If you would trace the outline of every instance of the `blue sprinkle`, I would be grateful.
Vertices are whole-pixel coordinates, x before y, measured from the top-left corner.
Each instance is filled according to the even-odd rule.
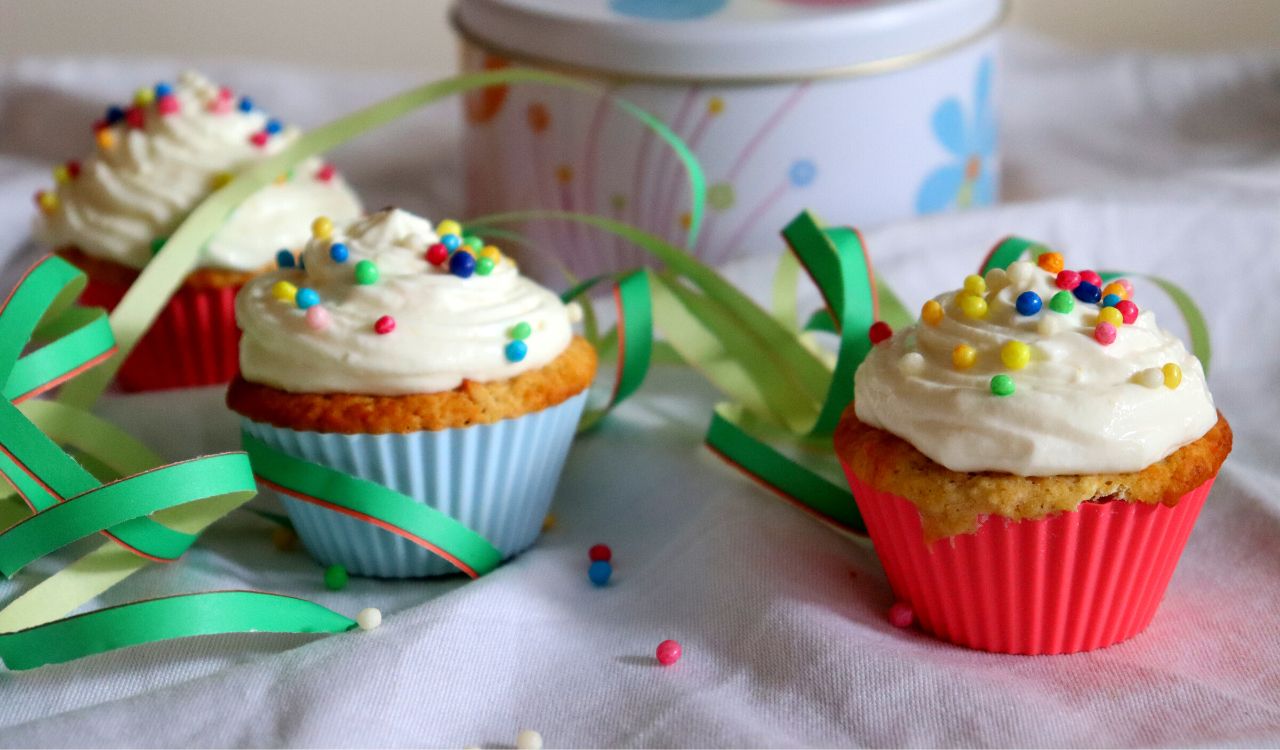
[[[287,249],[282,249],[277,252],[276,258],[278,267],[281,268],[291,268],[295,267],[296,261],[295,257],[291,251]]]
[[[1085,303],[1097,303],[1101,298],[1101,291],[1097,286],[1085,281],[1081,281],[1073,291],[1076,298]]]
[[[505,348],[505,354],[508,360],[512,362],[520,362],[526,357],[528,349],[526,342],[522,340],[516,340],[508,343]]]
[[[1025,291],[1017,297],[1015,305],[1019,314],[1025,316],[1032,316],[1039,312],[1042,308],[1043,302],[1040,296],[1036,293],[1032,291]]]
[[[109,125],[113,125],[121,121],[125,116],[125,111],[121,106],[113,105],[106,110],[106,120]]]
[[[1110,294],[1102,299],[1101,306],[1104,307],[1114,306],[1121,301],[1121,297],[1116,294]]]
[[[155,85],[154,91],[156,98],[162,97],[170,94],[174,91],[172,87],[168,82],[160,82]]]
[[[450,270],[454,275],[464,279],[470,277],[474,273],[476,266],[476,259],[470,253],[463,252],[455,253],[450,259]]]
[[[306,287],[298,288],[295,298],[296,303],[299,308],[304,310],[314,306],[320,303],[320,298],[318,293],[313,289]]]
[[[447,234],[440,238],[440,242],[451,252],[456,250],[462,245],[462,240],[457,234]]]
[[[602,587],[608,584],[610,578],[612,573],[612,568],[609,562],[601,560],[591,563],[588,572],[589,579],[595,586]]]
[[[268,120],[265,126],[265,131],[269,134],[274,135],[279,133],[283,128],[282,123],[278,120],[273,118],[273,119]]]
[[[241,98],[238,105],[239,110],[246,113],[252,111],[254,107],[252,99],[246,96]]]
[[[338,263],[344,263],[349,257],[349,250],[345,244],[340,242],[331,244],[329,251],[331,259]]]

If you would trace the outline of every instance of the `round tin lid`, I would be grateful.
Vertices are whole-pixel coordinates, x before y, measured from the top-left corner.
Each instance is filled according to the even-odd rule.
[[[1001,21],[1006,0],[457,0],[454,9],[454,22],[463,35],[509,58],[638,78],[741,80],[804,77],[816,74],[870,72],[892,68],[979,36]]]

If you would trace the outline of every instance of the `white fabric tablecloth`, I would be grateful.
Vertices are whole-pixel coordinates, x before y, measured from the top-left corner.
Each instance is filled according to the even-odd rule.
[[[246,587],[297,594],[350,613],[375,605],[387,615],[379,630],[329,637],[226,635],[153,645],[24,673],[0,672],[0,746],[97,746],[512,746],[519,728],[537,728],[550,746],[1273,745],[1280,743],[1280,226],[1280,59],[1115,57],[1084,58],[1014,38],[1005,67],[1006,207],[880,228],[867,233],[879,273],[913,306],[970,270],[993,240],[1013,231],[1062,248],[1074,266],[1106,265],[1162,273],[1188,288],[1205,309],[1215,341],[1211,387],[1236,432],[1236,446],[1215,487],[1156,620],[1143,637],[1096,653],[1063,657],[1005,657],[971,652],[890,627],[884,615],[893,598],[869,546],[845,540],[780,502],[699,447],[715,395],[686,369],[659,369],[636,398],[573,449],[554,508],[560,522],[536,548],[482,580],[395,583],[353,579],[346,591],[328,592],[306,554],[275,551],[267,523],[241,512],[214,526],[180,564],[148,569],[107,594],[102,604],[183,591]],[[13,255],[26,238],[33,191],[48,181],[48,166],[79,152],[103,100],[172,73],[176,63],[63,60],[19,63],[0,70],[0,258],[5,258],[5,290],[26,261]],[[391,202],[438,217],[455,211],[452,104],[342,150],[336,159],[375,206]],[[205,69],[307,126],[428,77],[323,74],[240,65],[208,65]],[[101,409],[174,459],[236,445],[236,427],[214,388],[192,393],[110,397]],[[615,578],[605,590],[588,584],[586,549],[598,541],[614,548]],[[754,292],[763,293],[773,258],[737,263],[728,273]],[[42,561],[0,589],[3,599],[55,569],[68,556]],[[656,667],[652,650],[665,637],[681,641],[685,656],[675,668]]]

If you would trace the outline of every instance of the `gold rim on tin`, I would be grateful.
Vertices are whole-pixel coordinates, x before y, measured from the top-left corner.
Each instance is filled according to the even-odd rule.
[[[928,49],[855,64],[795,73],[749,76],[705,76],[670,74],[637,74],[613,69],[568,63],[547,57],[517,51],[484,40],[465,28],[459,19],[456,4],[449,16],[454,30],[466,44],[513,62],[571,75],[583,75],[618,83],[677,83],[710,82],[722,85],[739,85],[817,79],[846,78],[878,75],[911,67],[948,54],[977,41],[995,31],[1006,20],[1010,10],[1011,0],[1000,0],[1000,9],[989,22],[962,37]]]

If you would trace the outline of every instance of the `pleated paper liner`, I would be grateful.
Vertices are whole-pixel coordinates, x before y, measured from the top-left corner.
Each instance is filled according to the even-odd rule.
[[[1013,521],[996,517],[987,518],[977,531],[925,544],[920,513],[908,499],[876,490],[845,469],[870,536],[896,597],[910,605],[921,628],[944,641],[978,650],[1012,654],[1065,654],[1094,650],[1127,640],[1143,631],[1152,620],[1214,479],[1184,495],[1175,506],[1119,501],[1081,503],[1078,509],[1035,520]]]
[[[556,406],[496,423],[454,429],[401,434],[353,435],[290,430],[248,420],[242,422],[245,431],[290,456],[321,464],[391,488],[443,512],[485,537],[508,559],[530,547],[538,538],[587,397],[585,392]],[[303,544],[320,565],[342,565],[351,574],[387,578],[413,578],[457,573],[456,567],[421,546],[377,526],[315,504],[278,494]]]
[[[238,349],[240,332],[235,323],[234,299],[241,286],[211,287],[194,287],[183,285],[175,293],[159,314],[152,326],[139,341],[117,374],[117,383],[125,391],[146,391],[230,383],[238,369]],[[80,301],[83,305],[104,307],[110,312],[120,301],[129,287],[91,277]]]

